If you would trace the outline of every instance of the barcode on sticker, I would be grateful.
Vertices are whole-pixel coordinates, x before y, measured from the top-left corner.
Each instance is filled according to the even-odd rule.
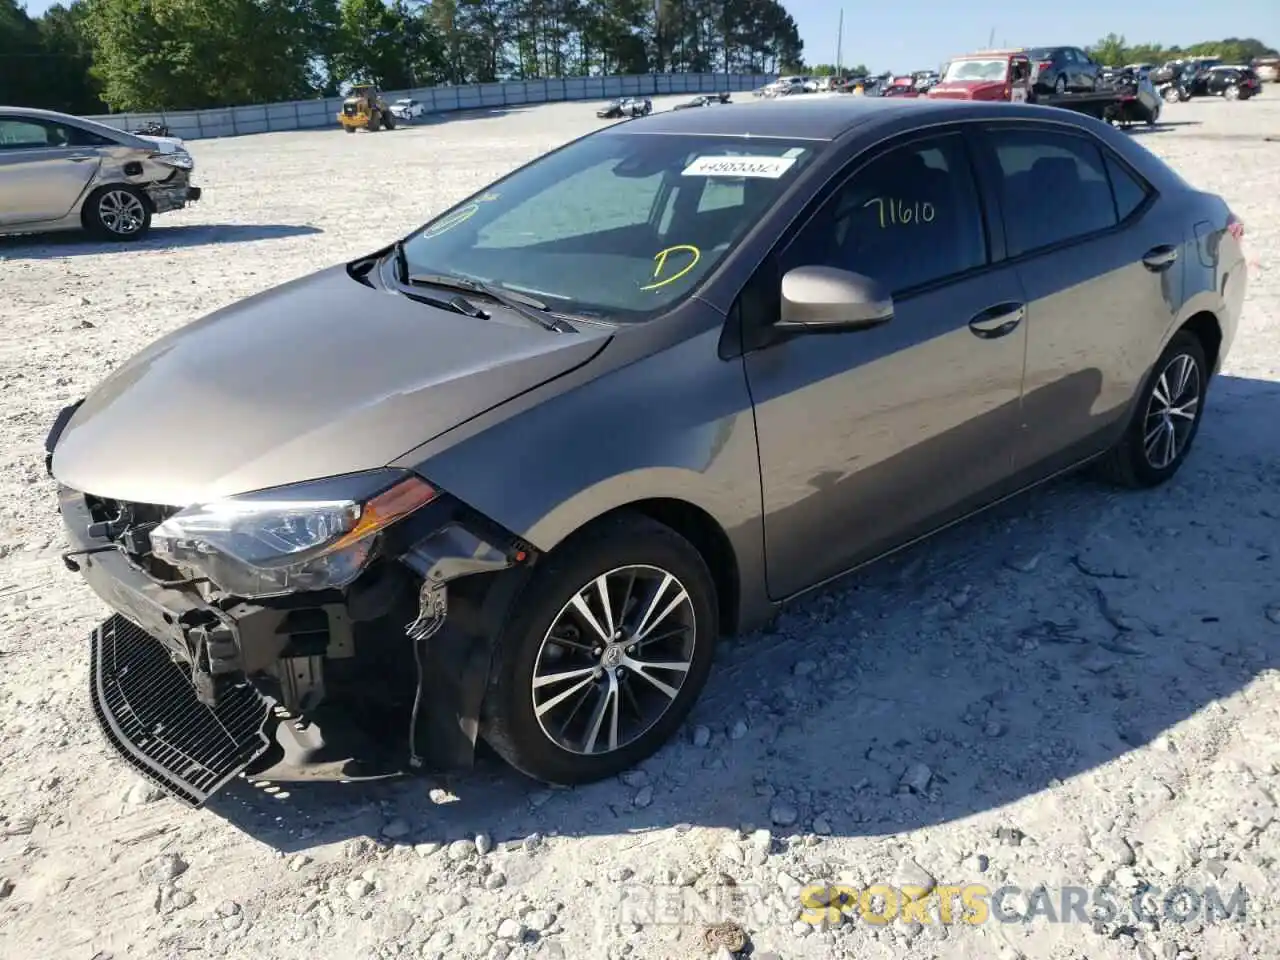
[[[683,176],[703,176],[746,177],[778,179],[795,163],[795,157],[759,156],[710,156],[696,158],[683,172]]]

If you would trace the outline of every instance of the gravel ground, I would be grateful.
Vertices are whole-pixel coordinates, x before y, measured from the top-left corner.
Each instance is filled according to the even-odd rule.
[[[17,958],[232,957],[646,958],[755,957],[1159,958],[1165,960],[1280,956],[1274,877],[1280,838],[1273,797],[1280,785],[1280,257],[1280,87],[1253,103],[1193,102],[1167,110],[1168,127],[1135,134],[1198,185],[1223,193],[1246,223],[1252,279],[1241,332],[1213,394],[1195,454],[1168,489],[1130,496],[1071,479],[1021,499],[786,611],[773,628],[727,645],[684,739],[620,780],[568,791],[538,789],[489,759],[455,782],[275,789],[238,784],[195,813],[142,785],[102,741],[87,704],[87,633],[106,611],[58,560],[62,539],[40,445],[53,415],[148,341],[220,305],[376,247],[526,159],[596,125],[591,104],[566,104],[439,120],[386,134],[292,133],[193,143],[205,202],[162,219],[147,242],[110,248],[79,238],[0,241],[0,823],[0,955]],[[860,916],[816,927],[800,918],[802,886],[824,883],[1015,887],[1003,910],[1040,908],[1030,922],[936,923],[937,911],[880,926]],[[1116,916],[1063,912],[1064,887],[1116,890]],[[1208,915],[1189,893],[1165,911],[1163,891],[1216,889],[1229,912],[1237,884],[1247,895],[1232,916]],[[1151,885],[1157,913],[1133,916],[1129,895]]]

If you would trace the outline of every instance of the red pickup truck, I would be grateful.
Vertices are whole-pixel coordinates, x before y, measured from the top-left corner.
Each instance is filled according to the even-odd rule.
[[[1031,63],[1025,52],[1018,50],[995,50],[969,54],[951,59],[937,84],[928,91],[927,96],[933,99],[949,99],[1024,102],[1028,100],[1031,86]]]

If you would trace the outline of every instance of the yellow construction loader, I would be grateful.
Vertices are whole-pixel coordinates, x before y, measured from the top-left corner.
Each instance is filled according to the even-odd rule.
[[[354,85],[349,96],[345,99],[341,110],[337,116],[339,122],[347,133],[353,133],[358,129],[366,129],[373,133],[385,127],[389,130],[394,129],[396,121],[387,102],[375,84]]]

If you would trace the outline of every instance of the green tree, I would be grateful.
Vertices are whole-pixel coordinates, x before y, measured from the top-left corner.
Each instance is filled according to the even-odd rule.
[[[103,100],[118,110],[182,109],[250,104],[305,97],[314,92],[311,62],[315,54],[315,40],[308,9],[288,0],[89,0],[87,23],[94,40],[94,73],[103,84]]]

